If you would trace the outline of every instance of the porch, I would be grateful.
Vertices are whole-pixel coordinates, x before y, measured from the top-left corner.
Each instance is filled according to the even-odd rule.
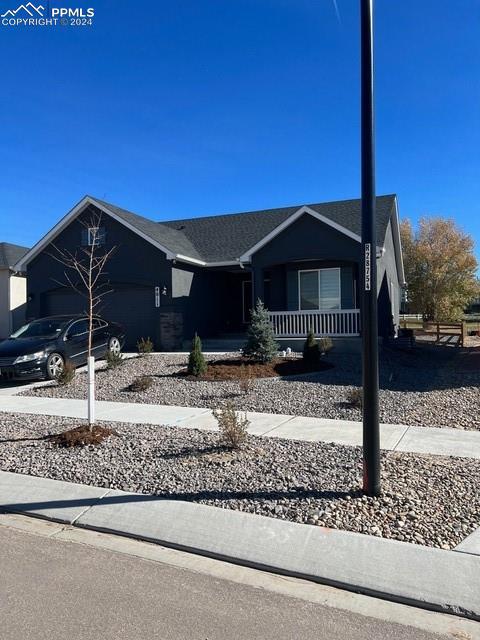
[[[222,310],[224,321],[218,334],[241,333],[246,331],[250,318],[250,311],[257,299],[261,299],[267,308],[275,336],[279,339],[299,339],[304,340],[311,328],[317,337],[324,336],[335,338],[354,338],[360,336],[360,313],[356,303],[358,296],[358,265],[350,261],[330,261],[310,260],[290,264],[270,265],[264,268],[252,267],[224,274],[228,303]]]
[[[269,315],[275,336],[279,338],[304,338],[311,329],[317,337],[323,336],[338,337],[355,337],[360,335],[360,309],[342,309],[325,311],[321,310],[299,311],[269,311]]]

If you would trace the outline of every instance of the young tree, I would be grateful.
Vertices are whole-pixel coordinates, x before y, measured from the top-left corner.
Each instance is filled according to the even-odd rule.
[[[206,372],[207,368],[207,364],[204,357],[202,350],[202,346],[200,337],[195,332],[194,340],[193,338],[191,351],[189,355],[188,365],[187,369],[189,374],[197,377],[202,375]]]
[[[439,321],[458,320],[462,315],[465,307],[478,292],[478,285],[476,277],[477,261],[474,255],[474,242],[471,236],[463,232],[453,220],[438,217],[434,218],[423,218],[419,221],[418,228],[414,230],[409,220],[401,221],[401,236],[409,301],[411,310],[423,314],[426,318]]]
[[[305,363],[308,367],[316,368],[319,366],[321,358],[321,351],[319,342],[316,340],[313,328],[310,328],[305,342],[303,348],[303,359]]]
[[[89,387],[88,398],[88,421],[91,428],[95,421],[94,394],[94,360],[92,353],[93,318],[106,295],[112,291],[105,270],[106,265],[117,247],[106,248],[103,244],[101,234],[102,215],[94,210],[88,219],[80,219],[79,221],[83,228],[83,236],[86,240],[85,245],[73,252],[53,245],[54,252],[49,255],[65,267],[64,276],[66,282],[58,284],[67,285],[85,299],[86,303],[85,315],[88,321],[88,348],[87,346]]]
[[[275,339],[272,326],[268,315],[268,311],[262,302],[259,298],[251,312],[251,319],[247,333],[247,341],[242,353],[248,357],[259,360],[264,363],[272,361],[278,353],[278,345]]]

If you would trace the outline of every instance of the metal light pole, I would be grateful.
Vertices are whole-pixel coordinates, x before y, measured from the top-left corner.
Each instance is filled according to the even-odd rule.
[[[374,115],[373,31],[373,0],[360,0],[361,18],[361,172],[362,194],[362,289],[361,296],[363,364],[363,491],[370,496],[380,495],[380,441],[378,391],[379,387],[378,374],[378,329],[377,306],[376,231],[375,209],[376,205],[375,186]]]

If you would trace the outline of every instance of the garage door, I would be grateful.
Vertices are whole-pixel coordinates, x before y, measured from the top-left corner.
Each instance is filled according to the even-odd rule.
[[[136,343],[140,337],[150,337],[154,342],[158,342],[157,311],[155,307],[154,287],[135,287],[116,284],[114,291],[106,296],[98,312],[104,319],[120,323],[125,328],[127,349],[136,349]],[[71,290],[63,289],[46,293],[44,301],[42,315],[51,315],[84,313],[86,308],[86,300]]]

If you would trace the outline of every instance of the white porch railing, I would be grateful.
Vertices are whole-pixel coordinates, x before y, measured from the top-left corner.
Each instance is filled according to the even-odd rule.
[[[269,311],[269,315],[273,328],[275,336],[288,338],[299,337],[305,337],[311,328],[312,328],[316,336],[329,336],[333,337],[350,336],[360,336],[360,309],[350,309],[348,310],[314,311],[281,311],[273,312]]]

